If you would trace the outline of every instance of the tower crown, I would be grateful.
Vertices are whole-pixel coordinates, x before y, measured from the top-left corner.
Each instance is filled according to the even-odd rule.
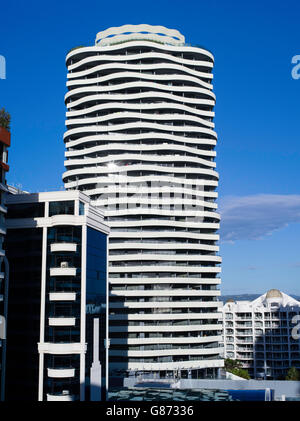
[[[278,299],[282,299],[282,295],[280,291],[277,289],[271,289],[267,292],[266,297],[266,299],[271,299],[275,298]]]
[[[169,29],[163,26],[155,26],[144,24],[137,25],[124,25],[120,27],[115,27],[109,28],[104,31],[99,32],[96,37],[95,44],[97,46],[106,46],[117,43],[122,42],[134,40],[146,40],[159,42],[164,44],[181,45],[185,43],[185,37],[178,31],[173,29]]]

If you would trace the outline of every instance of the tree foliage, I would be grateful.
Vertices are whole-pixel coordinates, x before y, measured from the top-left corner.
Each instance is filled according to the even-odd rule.
[[[239,361],[228,358],[224,360],[225,369],[228,371],[235,369],[242,368],[242,366],[240,362]]]
[[[288,371],[285,379],[287,380],[294,381],[299,381],[300,379],[300,374],[298,370],[294,367],[291,367]]]
[[[225,366],[225,370],[235,375],[249,380],[250,378],[250,376],[247,370],[242,368],[242,364],[239,361],[230,359],[228,358],[227,360],[226,358],[224,362]]]
[[[11,118],[9,113],[4,109],[6,108],[2,108],[1,110],[0,108],[0,127],[2,127],[8,130],[10,129],[10,122]]]

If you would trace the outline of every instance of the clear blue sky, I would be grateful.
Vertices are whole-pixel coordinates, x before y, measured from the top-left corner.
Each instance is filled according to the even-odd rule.
[[[177,29],[185,35],[187,43],[202,45],[212,51],[215,57],[214,88],[217,98],[215,123],[219,138],[217,150],[217,168],[220,174],[220,209],[223,215],[221,253],[223,259],[222,292],[226,294],[243,292],[262,293],[273,286],[287,293],[300,294],[300,181],[299,174],[300,152],[299,141],[300,81],[291,78],[292,57],[300,53],[299,23],[300,19],[300,1],[251,1],[153,0],[149,2],[128,0],[107,2],[91,0],[80,1],[10,1],[1,5],[0,54],[5,56],[7,65],[7,80],[0,80],[0,107],[4,106],[12,115],[12,144],[9,154],[10,171],[7,178],[9,183],[22,185],[23,189],[33,192],[60,189],[63,185],[60,177],[63,171],[64,149],[63,138],[65,113],[64,100],[66,76],[65,55],[73,47],[79,45],[93,45],[96,33],[111,26],[145,23]]]

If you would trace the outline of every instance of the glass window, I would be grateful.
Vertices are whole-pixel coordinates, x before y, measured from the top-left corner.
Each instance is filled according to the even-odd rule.
[[[61,201],[57,202],[50,202],[49,205],[49,216],[66,214],[70,215],[74,215],[74,201]]]
[[[86,362],[86,381],[89,383],[90,369],[93,359],[93,350],[92,346],[93,342],[94,318],[99,318],[99,356],[103,372],[105,373],[106,356],[105,353],[104,341],[106,338],[106,296],[107,292],[106,271],[107,245],[105,234],[88,227],[87,230],[87,240],[86,285],[86,339],[87,343]],[[105,385],[105,379],[102,378],[103,383],[101,384]]]
[[[52,227],[48,229],[48,238],[49,242],[75,242],[79,244],[81,243],[81,227],[71,226],[59,226],[55,227]]]
[[[9,300],[8,324],[10,328],[8,331],[8,348],[6,364],[6,368],[8,375],[6,379],[6,386],[9,396],[23,396],[25,401],[35,401],[38,391],[38,360],[37,343],[39,340],[40,318],[41,280],[42,246],[43,231],[42,228],[27,228],[25,229],[8,229],[4,245],[10,266]],[[26,373],[31,373],[27,377]],[[18,373],[18,377],[14,374]]]
[[[80,330],[79,326],[66,327],[64,326],[53,326],[46,330],[45,335],[47,341],[54,343],[66,343],[79,342],[80,340]],[[78,321],[77,319],[77,323],[78,325]]]
[[[21,218],[25,218],[44,217],[44,213],[45,205],[43,201],[42,203],[36,202],[38,203],[34,203],[12,204],[8,204],[8,209],[7,218],[13,218],[11,219]]]
[[[85,213],[85,204],[83,202],[79,201],[79,215],[84,215]]]

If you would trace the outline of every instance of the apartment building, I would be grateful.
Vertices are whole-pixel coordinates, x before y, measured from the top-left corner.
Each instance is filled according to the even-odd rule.
[[[298,337],[296,327],[298,323],[296,316],[300,314],[300,302],[286,294],[276,289],[273,288],[253,301],[239,301],[229,300],[223,305],[224,341],[224,357],[240,361],[243,367],[247,369],[252,378],[263,379],[284,379],[289,368],[293,366],[300,369],[300,341]]]
[[[110,323],[110,366],[113,374],[140,371],[149,371],[163,378],[180,369],[182,377],[207,378],[216,377],[223,364],[220,354],[222,327],[221,304],[218,300],[220,280],[221,258],[218,254],[218,233],[220,217],[217,211],[217,199],[218,175],[215,164],[217,136],[215,130],[214,115],[215,96],[212,85],[214,58],[210,51],[202,47],[187,44],[183,35],[178,31],[160,26],[142,25],[125,25],[120,27],[107,29],[97,34],[95,45],[73,48],[67,55],[66,131],[64,137],[66,158],[63,179],[66,190],[80,190],[90,196],[92,205],[103,211],[105,219],[110,228],[109,247]]]

